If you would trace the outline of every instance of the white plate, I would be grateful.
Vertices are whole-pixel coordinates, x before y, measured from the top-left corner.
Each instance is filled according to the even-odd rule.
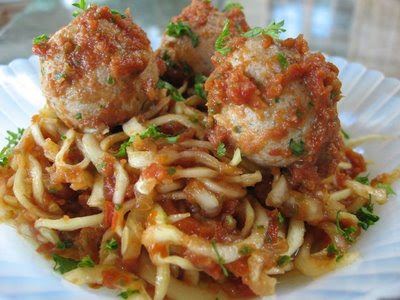
[[[400,296],[400,222],[398,221],[400,212],[400,196],[392,196],[387,204],[375,209],[382,219],[362,235],[353,248],[361,253],[361,258],[354,264],[314,280],[302,277],[282,281],[277,287],[277,298],[286,299],[374,299]],[[340,78],[343,84],[342,91],[345,97],[339,104],[340,117],[344,128],[354,137],[375,133],[398,136],[391,141],[371,143],[357,149],[365,154],[366,158],[375,162],[369,166],[370,175],[391,170],[400,164],[400,81],[392,78],[385,78],[380,72],[368,70],[362,65],[348,62],[341,58],[331,56],[329,60],[336,64],[341,71]],[[30,244],[15,234],[14,230],[7,226],[0,225],[0,299],[116,299],[116,292],[104,289],[94,290],[74,286],[65,281],[51,269],[51,264],[40,257]],[[5,66],[0,66],[0,147],[4,143],[5,131],[29,126],[31,116],[41,108],[45,102],[39,87],[38,72],[38,62],[34,56],[27,59],[18,59]],[[393,188],[400,194],[400,185],[396,184]]]

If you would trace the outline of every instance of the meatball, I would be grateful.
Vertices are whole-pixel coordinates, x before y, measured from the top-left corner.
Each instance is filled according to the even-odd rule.
[[[68,25],[57,32],[49,39],[41,43],[32,45],[34,53],[40,56],[41,74],[41,85],[48,104],[56,113],[59,118],[69,126],[84,131],[95,132],[102,132],[124,122],[134,115],[138,114],[156,98],[156,85],[159,74],[156,57],[151,48],[145,32],[132,21],[128,10],[125,15],[113,13],[108,7],[98,7],[93,5],[75,19]]]
[[[229,42],[228,47],[232,50],[225,56],[218,54],[214,57],[216,68],[206,82],[205,88],[208,93],[208,109],[214,123],[214,141],[217,135],[233,148],[239,147],[243,155],[261,166],[272,167],[285,167],[299,161],[316,162],[339,134],[340,124],[337,116],[336,103],[340,98],[340,90],[341,84],[337,77],[339,71],[333,64],[326,62],[322,54],[308,52],[308,46],[302,36],[282,41],[260,34],[248,38],[238,37]]]
[[[174,37],[172,34],[168,35],[168,30],[163,36],[159,52],[161,57],[167,64],[167,72],[166,76],[170,78],[174,81],[187,77],[191,72],[208,76],[214,68],[211,59],[214,52],[215,43],[223,28],[226,19],[229,18],[229,26],[231,34],[236,34],[242,32],[246,32],[249,28],[246,22],[244,14],[239,8],[234,8],[226,12],[221,12],[211,4],[211,2],[200,0],[193,0],[191,4],[183,10],[179,16],[174,17],[169,25],[182,23],[189,26],[193,35],[198,37],[198,44],[187,33]]]

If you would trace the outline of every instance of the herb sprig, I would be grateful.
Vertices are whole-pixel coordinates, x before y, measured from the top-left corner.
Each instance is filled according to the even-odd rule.
[[[80,1],[72,4],[75,8],[76,7],[81,10],[84,11],[90,7],[90,3],[89,5],[85,0],[78,0]],[[81,12],[82,11],[74,11],[73,14],[74,17],[78,16]]]
[[[340,224],[340,213],[343,211],[339,210],[337,213],[336,218],[336,228],[337,232],[343,236],[346,240],[352,243],[354,242],[354,240],[352,236],[352,234],[356,232],[356,229],[353,227],[342,228]]]
[[[356,213],[356,215],[359,220],[358,225],[365,230],[367,230],[370,226],[375,224],[380,219],[378,215],[373,214],[373,205],[374,204],[370,203],[369,204],[360,208]]]
[[[11,131],[7,131],[5,132],[9,135],[6,137],[7,142],[8,142],[6,146],[1,149],[0,153],[0,167],[4,167],[7,165],[9,157],[11,154],[13,150],[21,139],[24,132],[24,128],[18,128],[16,133],[15,133]]]
[[[227,2],[225,6],[222,11],[225,12],[230,11],[230,10],[238,8],[238,9],[242,10],[245,8],[239,3],[231,2]]]
[[[177,102],[181,102],[186,100],[185,99],[182,95],[177,88],[176,88],[171,84],[165,81],[160,79],[157,83],[157,88],[160,89],[166,89],[168,94],[172,97],[171,98]]]
[[[32,42],[34,42],[32,43],[36,45],[39,44],[44,44],[49,38],[50,37],[46,34],[42,34],[42,35],[37,36],[33,38]]]
[[[266,28],[256,27],[247,32],[243,33],[242,36],[248,38],[260,35],[267,35],[275,39],[279,39],[279,35],[287,30],[283,28],[284,22],[284,20],[281,21],[277,23],[276,24],[273,20]]]
[[[175,143],[179,139],[179,135],[175,136],[171,136],[163,133],[159,130],[157,126],[153,124],[152,124],[142,133],[137,135],[142,139],[149,138],[151,138],[157,140],[157,139],[164,138],[167,142],[171,143]]]
[[[168,36],[179,38],[185,35],[189,37],[191,39],[192,45],[195,49],[198,46],[199,42],[199,37],[197,33],[193,32],[189,25],[185,23],[180,20],[179,19],[176,23],[172,22],[170,22],[167,26],[167,30],[166,32]]]
[[[229,27],[229,21],[230,20],[226,19],[221,33],[217,39],[215,43],[215,50],[225,56],[227,53],[231,51],[232,50],[228,47],[225,47],[228,41],[227,37],[228,38],[230,34]]]
[[[116,152],[115,157],[122,157],[126,156],[127,152],[126,149],[134,142],[134,138],[133,136],[128,139],[128,140],[121,144],[119,149],[117,153]]]
[[[204,100],[207,100],[207,95],[205,91],[204,90],[204,84],[207,79],[207,77],[203,75],[199,74],[198,73],[195,77],[194,92],[197,95]]]

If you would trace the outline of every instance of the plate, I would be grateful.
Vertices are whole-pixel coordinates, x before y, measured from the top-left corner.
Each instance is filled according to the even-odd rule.
[[[360,259],[351,265],[316,279],[311,279],[300,276],[290,276],[290,278],[280,278],[276,296],[264,299],[371,299],[400,297],[400,223],[397,218],[400,213],[400,183],[393,186],[398,195],[390,198],[387,204],[376,208],[376,212],[382,219],[363,234],[353,248],[360,253]],[[400,81],[393,78],[386,78],[379,71],[369,70],[357,63],[350,63],[340,57],[328,57],[328,59],[339,67],[344,98],[339,103],[339,115],[343,126],[352,138],[373,133],[389,135],[393,138],[384,142],[372,142],[356,149],[372,162],[369,166],[370,176],[393,169],[400,165]],[[92,290],[88,288],[75,286],[63,280],[61,276],[52,270],[52,264],[39,256],[30,243],[16,234],[15,230],[6,225],[0,225],[0,299],[22,299],[26,300],[41,299],[117,299],[116,292],[106,289]],[[0,147],[3,146],[6,130],[14,131],[19,127],[28,127],[32,116],[46,103],[40,91],[39,80],[39,68],[37,58],[32,56],[28,59],[16,59],[8,65],[0,66]]]

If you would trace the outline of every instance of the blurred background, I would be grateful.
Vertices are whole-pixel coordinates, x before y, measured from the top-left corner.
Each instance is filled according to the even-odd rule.
[[[295,36],[302,32],[308,41],[312,50],[318,50],[330,55],[342,56],[352,61],[360,62],[368,67],[382,71],[386,75],[400,78],[400,0],[249,0],[233,0],[243,4],[248,22],[251,26],[265,26],[272,20],[278,21],[285,20],[285,27],[287,31],[282,37]],[[31,56],[31,43],[32,37],[45,33],[52,33],[71,20],[74,8],[71,4],[77,1],[71,0],[0,0],[0,64],[5,64],[16,58]],[[109,5],[113,8],[123,11],[126,7],[130,8],[137,23],[141,25],[148,34],[154,48],[158,47],[161,35],[165,28],[171,16],[178,14],[191,0],[98,0],[93,2],[103,5]],[[215,5],[222,8],[227,0],[212,0]]]

